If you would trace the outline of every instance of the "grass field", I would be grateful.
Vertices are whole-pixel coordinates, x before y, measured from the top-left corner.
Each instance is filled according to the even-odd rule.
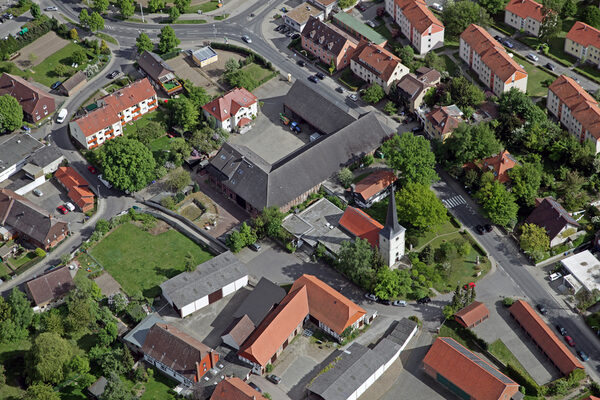
[[[26,351],[30,349],[32,343],[28,340],[20,342],[0,345],[0,364],[4,365],[6,372],[6,385],[0,385],[0,399],[19,399],[24,392],[19,386],[19,382],[25,385],[23,370],[24,372],[24,362],[23,358]]]
[[[209,12],[217,9],[218,7],[218,1],[214,0],[212,0],[201,4],[193,5],[189,7],[184,11],[187,13],[196,13],[199,11],[205,12]]]
[[[144,384],[145,388],[144,394],[139,398],[142,400],[167,399],[175,398],[168,392],[177,386],[177,382],[169,378],[160,372],[156,369],[154,369],[154,375],[149,378],[148,382]]]
[[[70,43],[47,58],[38,65],[31,69],[35,72],[33,75],[34,80],[46,86],[50,87],[56,81],[60,80],[58,76],[54,73],[54,69],[58,64],[71,65],[69,58],[76,50],[84,50],[88,54],[88,58],[90,57],[90,53],[84,47],[79,44],[74,43]],[[77,69],[81,70],[85,68],[86,64],[80,64]]]
[[[488,351],[493,355],[499,360],[506,365],[510,364],[517,370],[522,374],[529,377],[533,382],[533,380],[527,371],[513,354],[506,346],[501,339],[497,339],[497,340],[489,344]]]
[[[138,129],[140,129],[145,126],[151,121],[159,122],[164,125],[165,116],[161,110],[161,106],[159,108],[152,112],[146,114],[141,117],[134,122],[130,124],[129,123],[123,126],[123,136],[131,135],[136,133]]]
[[[164,150],[168,148],[171,140],[172,139],[167,136],[163,136],[157,139],[156,139],[149,143],[147,147],[154,153],[154,152]]]
[[[209,253],[182,234],[172,229],[158,235],[153,235],[130,223],[126,223],[118,227],[94,247],[90,252],[100,263],[121,285],[127,294],[131,295],[140,290],[145,297],[152,298],[160,294],[159,284],[172,277],[184,271],[185,258],[188,253],[192,254],[195,263],[199,264],[206,261],[212,257]]]
[[[536,97],[541,97],[546,96],[548,92],[547,85],[542,85],[542,81],[543,82],[547,80],[554,81],[555,77],[549,73],[538,67],[532,64],[525,59],[514,53],[514,59],[517,63],[521,64],[528,73],[527,86],[527,91],[528,95]]]
[[[272,74],[272,71],[262,67],[259,65],[255,63],[250,63],[252,64],[247,65],[242,68],[242,70],[247,71],[258,83]]]
[[[20,266],[29,261],[32,260],[37,257],[35,253],[32,250],[21,257],[17,259],[11,259],[10,261],[12,265],[16,268],[20,267]]]
[[[456,76],[460,71],[459,67],[458,66],[448,55],[442,53],[441,57],[444,61],[446,71],[452,76]]]

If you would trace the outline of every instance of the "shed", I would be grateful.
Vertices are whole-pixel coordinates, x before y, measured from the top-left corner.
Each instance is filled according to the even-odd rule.
[[[456,322],[467,328],[472,328],[485,320],[489,317],[489,311],[485,304],[477,301],[475,301],[458,311],[454,316]]]
[[[78,92],[87,82],[87,76],[83,71],[79,71],[66,80],[60,85],[58,89],[59,93],[66,96],[70,96]]]
[[[200,67],[204,67],[217,61],[218,61],[218,55],[210,46],[206,46],[199,49],[192,51],[190,49],[190,55],[192,60],[196,65]]]
[[[102,376],[86,389],[88,390],[88,391],[93,398],[98,399],[102,396],[105,390],[107,383],[107,379],[103,376]]]

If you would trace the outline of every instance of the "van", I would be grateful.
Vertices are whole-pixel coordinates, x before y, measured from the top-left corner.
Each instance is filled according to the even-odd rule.
[[[66,117],[67,117],[68,111],[68,110],[64,108],[60,110],[57,117],[57,123],[61,123],[65,121]]]
[[[559,272],[557,272],[550,275],[549,278],[551,282],[556,280],[562,277],[562,274]]]

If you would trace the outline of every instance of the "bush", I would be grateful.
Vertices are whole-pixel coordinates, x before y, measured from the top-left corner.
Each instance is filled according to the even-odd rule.
[[[362,160],[362,164],[366,167],[366,166],[370,166],[374,162],[374,158],[373,155],[367,154],[369,155],[364,156]]]
[[[419,328],[422,327],[422,322],[417,316],[413,315],[414,316],[409,316],[408,319],[413,321],[416,322]]]
[[[349,188],[352,183],[353,179],[353,175],[349,168],[344,167],[338,172],[337,176],[339,183],[345,188]]]
[[[509,307],[513,305],[515,300],[513,298],[509,297],[505,297],[502,302],[505,307]]]
[[[35,251],[36,256],[40,258],[42,258],[46,256],[46,251],[40,248],[36,248]]]
[[[210,46],[214,49],[218,49],[231,51],[242,54],[246,56],[252,55],[254,58],[254,62],[270,70],[275,71],[270,61],[266,60],[264,57],[259,54],[254,52],[247,48],[230,44],[215,42],[211,42]]]
[[[274,367],[272,367],[274,366],[270,363],[266,365],[265,369],[267,373],[268,373],[272,372]]]

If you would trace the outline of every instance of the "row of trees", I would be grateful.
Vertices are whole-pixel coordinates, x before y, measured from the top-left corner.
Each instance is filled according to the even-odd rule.
[[[171,52],[177,49],[177,47],[180,43],[180,41],[177,37],[173,28],[169,26],[166,26],[161,29],[159,36],[159,42],[157,46],[157,49],[159,53],[163,54]],[[154,51],[155,45],[151,40],[147,34],[142,32],[138,36],[136,39],[136,47],[139,54],[143,53],[145,51]]]

